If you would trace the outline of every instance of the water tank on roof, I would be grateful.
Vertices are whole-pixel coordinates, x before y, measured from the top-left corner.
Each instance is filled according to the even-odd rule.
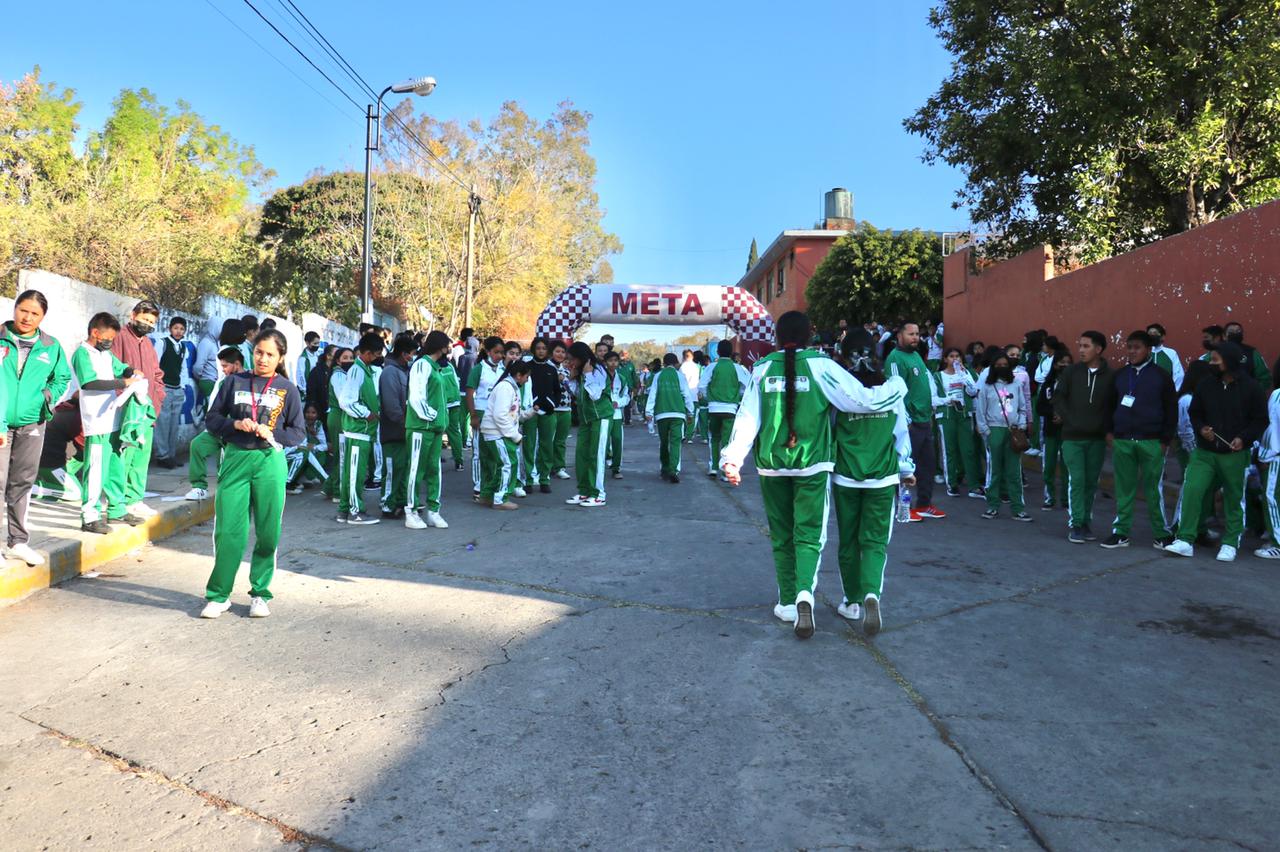
[[[847,189],[836,187],[824,194],[824,219],[831,220],[853,220],[853,195]]]

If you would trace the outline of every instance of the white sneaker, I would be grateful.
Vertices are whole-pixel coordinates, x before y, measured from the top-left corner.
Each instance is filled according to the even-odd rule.
[[[606,505],[606,501],[601,498],[584,498],[577,504],[580,506],[585,508],[598,507],[602,507]]]
[[[29,544],[25,542],[9,546],[7,550],[8,555],[12,558],[20,559],[30,566],[37,566],[45,563],[45,557],[33,549]]]
[[[796,605],[783,605],[779,603],[774,605],[773,613],[778,619],[788,623],[795,623],[797,616]]]
[[[869,594],[864,598],[863,607],[865,615],[863,623],[864,635],[873,636],[879,632],[882,626],[882,619],[880,611],[880,604],[878,598],[875,594]]]
[[[1029,457],[1039,457],[1041,454],[1041,450],[1032,448],[1025,451],[1025,455]]]
[[[563,467],[554,474],[557,479],[566,480],[571,478],[567,471]]]
[[[1259,558],[1268,559],[1280,559],[1280,546],[1272,546],[1260,548],[1254,551],[1254,555]]]
[[[224,602],[208,601],[200,613],[200,617],[206,619],[213,619],[217,618],[231,607],[229,601]]]
[[[251,597],[251,603],[249,611],[249,617],[254,618],[264,618],[270,616],[270,611],[265,599],[258,597]]]
[[[1221,562],[1232,562],[1236,559],[1237,553],[1237,548],[1227,545],[1222,545],[1215,559]]]
[[[199,501],[207,499],[209,495],[208,490],[204,488],[194,487],[188,491],[184,497],[185,500],[192,501]]]
[[[860,604],[845,602],[840,605],[837,609],[839,615],[851,621],[856,621],[862,618],[862,609]]]
[[[302,494],[304,489],[301,485],[286,489],[286,493],[289,495],[298,495]]]
[[[1163,548],[1164,552],[1174,555],[1185,557],[1191,557],[1194,552],[1193,546],[1191,544],[1178,539]]]
[[[408,529],[419,530],[427,528],[427,523],[420,517],[416,511],[406,511],[404,519],[404,526]]]
[[[156,510],[147,505],[143,502],[139,501],[127,507],[127,512],[144,518],[154,516],[158,514]]]
[[[439,513],[429,511],[426,518],[426,522],[430,527],[440,529],[445,529],[449,528],[449,525]]]
[[[527,493],[524,488],[517,487],[512,491],[512,495],[518,498],[523,498],[527,497]]]
[[[575,495],[570,498],[565,500],[565,503],[569,505],[580,505],[586,498],[580,495]]]

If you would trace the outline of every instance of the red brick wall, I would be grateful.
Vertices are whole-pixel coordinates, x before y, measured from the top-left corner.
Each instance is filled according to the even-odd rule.
[[[1185,359],[1202,354],[1200,328],[1233,320],[1243,323],[1246,341],[1257,347],[1270,365],[1280,352],[1280,200],[1054,278],[1051,253],[1042,247],[976,273],[971,271],[969,249],[950,255],[944,260],[944,315],[947,344],[963,346],[973,340],[1001,344],[1020,341],[1026,330],[1040,327],[1070,342],[1082,331],[1095,328],[1109,337],[1108,356],[1122,358],[1121,343],[1128,332],[1158,321],[1167,329],[1167,342]]]
[[[786,287],[783,294],[763,303],[775,319],[790,310],[806,311],[808,307],[806,295],[808,282],[819,263],[823,260],[834,244],[834,240],[825,238],[797,238],[792,246],[795,255],[794,264],[788,255],[782,256],[786,271]],[[761,267],[751,278],[747,286],[754,293],[767,279],[768,269]],[[775,290],[777,261],[771,266],[775,273]]]

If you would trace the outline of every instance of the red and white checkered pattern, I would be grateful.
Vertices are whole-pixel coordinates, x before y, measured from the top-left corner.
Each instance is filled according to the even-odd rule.
[[[590,320],[590,291],[587,285],[574,285],[564,290],[553,299],[539,316],[536,326],[536,335],[555,340],[572,341],[578,329]]]
[[[721,298],[721,311],[725,322],[734,328],[744,341],[763,341],[771,343],[774,339],[774,326],[773,321],[767,310],[751,293],[740,287],[728,287],[723,290]]]

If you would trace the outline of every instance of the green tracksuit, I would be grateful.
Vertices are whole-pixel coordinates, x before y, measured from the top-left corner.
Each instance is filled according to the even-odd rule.
[[[481,442],[481,467],[483,474],[480,495],[480,505],[497,504],[504,502],[512,493],[518,485],[518,459],[520,452],[519,444],[509,438],[501,437],[494,439],[478,434],[475,439]]]
[[[128,367],[109,351],[99,351],[85,342],[75,350],[71,359],[71,369],[80,390],[79,401],[82,428],[85,438],[84,457],[85,463],[80,472],[81,518],[83,523],[92,523],[101,519],[104,513],[110,519],[118,519],[126,515],[126,506],[120,430],[122,419],[124,386],[122,377]]]
[[[339,499],[339,514],[356,514],[364,511],[364,486],[372,461],[373,441],[377,431],[380,402],[377,383],[369,366],[357,358],[352,364],[341,387],[339,398],[345,442],[342,453]],[[369,415],[375,415],[371,421]]]
[[[121,462],[123,469],[123,497],[127,507],[144,499],[155,424],[157,415],[149,395],[132,396],[122,405],[122,415],[119,433]]]
[[[839,537],[838,557],[844,601],[861,603],[868,595],[881,596],[888,546],[894,524],[898,488],[901,478],[914,474],[905,406],[900,404],[893,410],[874,413],[837,414],[835,426],[835,468],[832,479]]]
[[[326,422],[326,433],[331,444],[329,454],[329,474],[321,491],[327,498],[337,496],[341,482],[341,471],[345,453],[346,440],[343,431],[343,416],[338,397],[339,390],[346,377],[346,372],[335,368],[329,380],[328,408]]]
[[[233,590],[234,581],[249,537],[249,525],[252,520],[256,535],[250,561],[251,595],[268,600],[272,598],[270,586],[274,573],[285,499],[286,464],[283,451],[272,448],[248,449],[228,443],[218,470],[219,484],[215,497],[214,535],[215,547],[214,566],[206,587],[206,599],[225,603]]]
[[[424,356],[413,363],[410,372],[406,410],[407,478],[407,510],[439,512],[441,504],[441,460],[444,435],[451,422],[452,411],[461,411],[460,407],[448,408],[450,399],[457,391],[456,373],[450,364],[441,365]],[[460,458],[461,444],[454,444],[455,459]]]
[[[1163,494],[1163,475],[1165,460],[1165,451],[1158,439],[1117,439],[1112,443],[1112,457],[1115,479],[1115,492],[1117,511],[1112,530],[1114,534],[1127,538],[1131,532],[1134,504],[1140,488],[1145,497],[1149,519],[1154,538],[1167,539],[1170,535]],[[1184,502],[1184,520],[1191,520],[1194,514]]]
[[[1178,537],[1188,543],[1193,543],[1202,527],[1200,515],[1204,508],[1203,495],[1221,487],[1223,494],[1223,506],[1225,526],[1221,544],[1239,549],[1244,529],[1247,470],[1250,464],[1250,450],[1220,453],[1197,447],[1192,453],[1185,477],[1181,510],[1181,520]]]
[[[964,481],[972,488],[980,487],[984,481],[978,461],[978,444],[974,441],[975,431],[973,419],[973,398],[965,392],[965,386],[972,387],[976,377],[969,373],[952,375],[945,372],[933,373],[940,395],[954,402],[939,409],[938,426],[942,437],[939,443],[942,469],[948,488],[955,489]],[[961,404],[954,404],[957,399]]]
[[[555,434],[557,419],[555,412],[548,413],[538,412],[534,416],[522,424],[523,439],[521,448],[523,455],[528,487],[549,484],[551,475],[554,470],[555,452]]]
[[[739,466],[753,447],[771,539],[780,605],[791,605],[803,594],[811,603],[825,541],[829,509],[829,479],[834,466],[830,410],[833,406],[843,411],[869,413],[895,410],[906,394],[905,384],[898,378],[876,388],[866,388],[823,354],[810,350],[770,353],[757,363],[739,409],[729,444],[721,455],[721,463]],[[788,394],[787,361],[791,359],[794,378]],[[788,447],[793,431],[795,443]]]
[[[592,374],[582,376],[578,382],[577,401],[580,422],[575,456],[578,496],[605,499],[604,472],[613,403],[610,393],[610,380],[604,367],[596,367]]]
[[[716,475],[720,454],[729,438],[734,417],[750,375],[726,356],[715,362],[704,375],[710,449],[708,464],[708,475]]]
[[[687,419],[693,414],[694,407],[693,396],[684,377],[675,367],[668,366],[659,371],[652,381],[645,409],[645,417],[654,421],[659,436],[661,474],[665,477],[677,476],[681,469],[681,444],[684,438]]]

